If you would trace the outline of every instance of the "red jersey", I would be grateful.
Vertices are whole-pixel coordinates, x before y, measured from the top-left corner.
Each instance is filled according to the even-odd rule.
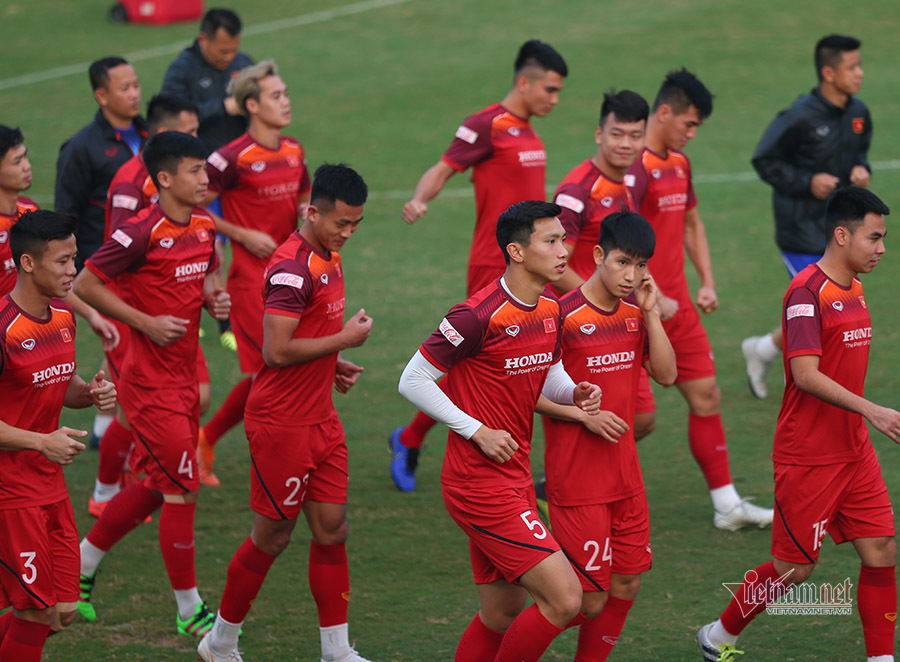
[[[71,377],[75,374],[75,317],[70,305],[56,299],[50,301],[50,317],[45,320],[34,318],[20,308],[8,294],[0,300],[0,411],[0,420],[13,427],[46,434],[58,429],[60,414]],[[0,509],[6,509],[46,505],[68,498],[62,467],[49,461],[38,451],[22,450],[18,451],[0,451]]]
[[[872,450],[864,417],[837,407],[797,388],[790,369],[790,359],[797,356],[810,355],[819,356],[819,371],[853,393],[863,397],[871,334],[871,323],[860,281],[856,277],[848,289],[829,279],[816,264],[807,267],[793,278],[784,298],[782,324],[784,339],[785,390],[774,437],[773,459],[778,463],[801,465],[818,465],[859,461]]]
[[[273,254],[264,278],[264,313],[298,318],[299,322],[292,338],[317,338],[336,334],[342,329],[345,302],[343,273],[339,254],[335,252],[325,255],[319,253],[296,231]],[[314,425],[328,420],[334,409],[331,395],[338,353],[334,352],[305,363],[279,368],[264,365],[254,379],[245,410],[245,419],[264,423]]]
[[[146,388],[183,387],[196,385],[198,381],[197,370],[198,335],[201,310],[205,301],[203,293],[204,277],[217,266],[214,250],[215,224],[204,209],[195,208],[188,224],[180,224],[166,217],[158,205],[154,204],[116,229],[102,247],[87,260],[86,266],[107,284],[127,274],[128,292],[132,300],[140,302],[141,311],[151,316],[170,315],[189,320],[186,334],[168,345],[160,346],[136,329],[132,329],[130,351],[122,371],[123,379]]]
[[[258,230],[269,234],[277,245],[281,245],[298,227],[298,198],[312,189],[303,149],[295,139],[282,136],[278,150],[272,150],[257,143],[247,133],[210,154],[208,161],[209,189],[220,194],[224,219],[243,228]],[[229,287],[258,290],[263,284],[263,276],[270,258],[257,258],[237,242],[232,242],[233,255],[228,278]]]
[[[38,205],[28,198],[20,195],[16,202],[16,211],[13,215],[9,215],[0,213],[0,264],[2,268],[0,272],[0,296],[4,296],[13,290],[18,276],[9,241],[9,230],[22,215],[30,211],[38,210]]]
[[[108,239],[111,233],[115,231],[123,222],[137,215],[140,211],[158,201],[158,193],[157,188],[149,174],[140,153],[131,158],[120,167],[110,184],[108,191],[105,210],[105,225],[104,240]]]
[[[528,307],[514,301],[498,280],[449,311],[439,327],[419,348],[423,356],[447,376],[442,387],[450,399],[462,410],[490,428],[508,431],[519,447],[510,461],[500,464],[486,457],[474,442],[450,431],[442,473],[442,482],[447,485],[465,487],[527,486],[532,483],[529,459],[535,407],[550,366],[561,358],[559,304],[556,299],[542,296],[536,306]]]
[[[668,149],[668,156],[664,158],[644,147],[639,158],[629,170],[629,174],[634,176],[633,181],[629,178],[628,185],[638,212],[652,225],[656,235],[656,252],[647,265],[664,296],[678,300],[681,306],[692,306],[685,273],[684,228],[685,212],[695,207],[697,203],[693,188],[690,162],[683,153]]]
[[[562,208],[559,218],[567,234],[566,243],[574,247],[568,264],[582,279],[587,280],[594,272],[593,248],[598,242],[600,234],[600,222],[611,213],[633,209],[632,197],[624,181],[616,181],[604,175],[590,158],[571,170],[560,184],[554,195],[554,202]]]
[[[476,222],[468,266],[482,266],[497,267],[499,274],[505,269],[505,260],[496,240],[496,225],[499,217],[510,205],[526,200],[544,200],[546,155],[543,143],[528,121],[513,114],[500,104],[495,103],[466,119],[458,129],[452,142],[441,160],[460,173],[472,166],[476,203]]]
[[[599,309],[586,299],[579,288],[561,298],[563,362],[567,372],[576,382],[587,381],[599,385],[603,393],[601,407],[621,417],[631,427],[614,443],[592,433],[581,424],[562,421],[545,417],[545,464],[548,500],[558,506],[576,506],[606,503],[630,497],[643,491],[644,487],[633,432],[633,425],[641,366],[649,357],[649,342],[641,308],[621,299],[613,311]]]

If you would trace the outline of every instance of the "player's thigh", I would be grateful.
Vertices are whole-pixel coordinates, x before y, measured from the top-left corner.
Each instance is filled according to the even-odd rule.
[[[859,462],[855,463],[853,476],[832,524],[829,528],[829,532],[837,544],[848,540],[871,539],[872,543],[864,544],[864,552],[873,559],[883,560],[895,554],[895,545],[892,541],[895,535],[894,515],[888,492],[877,457],[873,451]]]
[[[546,618],[559,627],[564,627],[581,610],[582,596],[581,584],[570,563],[561,550],[550,555],[524,573],[519,581],[528,591]]]
[[[586,592],[606,591],[609,589],[613,555],[612,551],[611,528],[612,508],[610,504],[595,504],[584,506],[558,506],[549,504],[550,519],[554,536],[577,572],[582,588]]]
[[[258,289],[229,288],[232,306],[230,316],[230,320],[238,346],[238,357],[242,374],[257,374],[264,364],[262,355],[263,337],[263,308],[262,297]]]
[[[80,562],[79,535],[70,499],[66,499],[48,507],[47,527],[51,550],[54,560],[54,577],[58,603],[77,603],[80,592]]]
[[[664,324],[668,336],[676,356],[676,363],[677,371],[676,384],[693,381],[715,376],[714,356],[706,333],[698,314],[692,306]]]
[[[646,493],[642,492],[613,503],[611,517],[612,557],[611,570],[614,575],[637,575],[651,570],[653,557],[650,539],[650,525],[649,510]]]

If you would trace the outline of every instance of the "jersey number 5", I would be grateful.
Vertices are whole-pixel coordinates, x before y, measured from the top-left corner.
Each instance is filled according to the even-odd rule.
[[[534,517],[531,521],[527,518],[532,515],[532,511],[528,510],[521,514],[520,517],[536,539],[541,540],[547,537],[548,534],[546,529],[541,521],[538,517]],[[539,531],[534,530],[539,528]]]

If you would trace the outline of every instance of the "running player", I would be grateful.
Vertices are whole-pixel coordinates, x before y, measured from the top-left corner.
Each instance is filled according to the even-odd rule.
[[[530,469],[530,450],[535,404],[542,393],[554,403],[577,405],[590,414],[599,410],[600,389],[587,381],[574,384],[561,363],[559,303],[543,293],[548,283],[558,281],[566,269],[565,231],[556,216],[561,212],[556,204],[527,200],[509,208],[497,221],[496,239],[506,256],[507,268],[502,276],[453,309],[415,354],[400,377],[400,392],[417,407],[450,428],[442,475],[443,499],[452,518],[469,536],[471,561],[481,607],[460,639],[455,658],[456,662],[525,662],[538,660],[552,640],[579,614],[582,592],[577,576],[538,516]],[[529,592],[536,603],[524,610]],[[446,374],[448,379],[439,387],[435,382]]]
[[[213,472],[214,446],[220,437],[242,420],[253,376],[264,366],[262,354],[263,332],[263,303],[260,294],[265,270],[272,252],[296,230],[310,200],[310,183],[303,149],[298,141],[281,133],[290,124],[291,110],[287,89],[273,61],[265,61],[241,71],[230,89],[241,110],[249,117],[250,127],[247,133],[211,154],[209,158],[210,195],[207,201],[221,199],[224,219],[216,216],[218,231],[232,239],[233,253],[227,283],[234,305],[231,322],[237,341],[241,372],[247,376],[233,388],[220,408],[201,430],[198,454],[202,484],[214,486],[220,482]]]
[[[348,478],[347,448],[341,423],[333,406],[331,392],[333,386],[345,394],[356,382],[363,369],[340,357],[339,351],[365,343],[373,322],[361,309],[343,324],[345,297],[339,252],[361,223],[368,189],[360,176],[347,166],[325,164],[316,171],[308,215],[301,228],[276,250],[263,277],[265,302],[263,354],[266,362],[253,382],[246,408],[245,424],[251,452],[251,507],[254,512],[253,530],[235,554],[229,566],[227,583],[214,629],[199,643],[198,652],[202,660],[242,660],[236,648],[241,626],[274,560],[287,546],[301,510],[312,532],[309,562],[309,585],[318,609],[323,662],[366,662],[349,643],[348,628],[349,575],[345,544],[348,533],[346,510]]]
[[[635,213],[615,212],[603,218],[599,239],[593,250],[594,272],[584,284],[561,299],[563,364],[573,379],[592,380],[604,390],[603,409],[598,416],[587,416],[577,408],[557,405],[542,399],[537,410],[554,418],[545,418],[545,451],[546,489],[554,535],[580,576],[583,595],[581,614],[588,620],[581,625],[575,660],[603,661],[612,652],[640,586],[641,574],[651,568],[649,512],[633,431],[641,364],[662,385],[672,385],[676,376],[675,356],[655,308],[657,291],[646,265],[655,248],[655,235],[649,223]],[[634,303],[621,300],[633,294]]]
[[[471,296],[504,273],[503,253],[493,248],[497,219],[510,205],[525,200],[545,200],[545,172],[546,156],[543,143],[531,126],[529,118],[546,116],[557,104],[568,70],[562,57],[552,46],[537,40],[529,40],[521,46],[514,64],[513,86],[501,103],[495,103],[467,118],[457,130],[453,141],[441,159],[421,176],[411,200],[403,207],[402,217],[410,225],[426,214],[428,202],[437,195],[452,176],[471,167],[476,200],[477,215],[467,274],[467,295]],[[391,476],[398,489],[408,492],[415,490],[415,473],[419,450],[435,421],[418,412],[408,426],[394,430],[388,439],[392,453]]]
[[[2,267],[0,274],[0,292],[4,295],[12,290],[16,282],[17,274],[16,264],[13,259],[9,241],[9,233],[12,226],[24,213],[38,209],[36,202],[20,194],[32,186],[32,172],[23,135],[19,129],[0,125],[0,260]]]
[[[95,405],[101,410],[113,410],[116,390],[100,371],[88,385],[75,372],[75,318],[71,308],[61,300],[70,292],[75,274],[76,241],[74,219],[49,211],[36,211],[25,214],[8,233],[19,277],[13,290],[0,300],[0,432],[0,578],[0,610],[12,605],[13,609],[0,616],[0,659],[21,662],[38,662],[48,633],[62,630],[74,620],[78,595],[78,533],[61,465],[67,465],[86,447],[76,439],[86,437],[88,432],[58,426],[62,406],[81,408]]]
[[[81,598],[78,611],[89,621],[97,618],[91,599],[98,566],[111,547],[162,505],[159,523],[160,548],[178,606],[177,631],[186,635],[201,636],[212,627],[214,617],[199,597],[195,575],[193,525],[199,486],[195,454],[198,425],[198,381],[196,365],[200,313],[204,304],[215,318],[227,316],[231,302],[210,273],[216,267],[213,246],[215,227],[213,220],[197,206],[207,194],[206,150],[196,137],[168,130],[155,136],[143,151],[144,162],[159,191],[159,201],[116,229],[104,245],[88,262],[76,281],[76,289],[106,315],[127,323],[132,329],[130,351],[119,382],[124,412],[141,451],[144,479],[125,488],[111,500],[81,544]],[[140,301],[140,311],[105,286],[108,282],[127,278],[128,301]]]
[[[785,342],[784,363],[786,386],[774,437],[775,498],[779,515],[773,527],[771,549],[773,560],[747,572],[734,597],[718,620],[703,627],[697,637],[704,660],[732,661],[742,652],[734,649],[738,637],[749,623],[767,607],[767,600],[782,595],[790,585],[806,582],[815,567],[827,532],[837,545],[850,540],[862,561],[856,595],[868,662],[893,662],[897,605],[895,528],[892,506],[865,421],[894,441],[900,444],[900,412],[877,405],[863,397],[872,328],[866,301],[858,274],[871,272],[885,252],[887,206],[874,194],[857,186],[834,191],[826,207],[827,242],[823,258],[794,276],[783,300],[782,329]]]
[[[649,119],[645,145],[638,160],[628,172],[634,179],[629,184],[637,211],[650,222],[656,232],[658,249],[648,265],[659,288],[658,305],[665,330],[677,356],[678,366],[677,387],[689,406],[688,437],[691,451],[707,482],[714,508],[714,526],[733,531],[749,525],[763,527],[772,523],[773,511],[756,506],[738,495],[730,475],[726,438],[720,414],[721,393],[716,383],[713,355],[704,329],[691,299],[685,274],[685,251],[696,268],[701,283],[695,303],[706,315],[718,308],[706,231],[697,211],[689,159],[680,151],[696,134],[696,130],[712,112],[712,94],[694,75],[683,69],[668,75],[659,90]],[[651,399],[648,381],[641,397]]]

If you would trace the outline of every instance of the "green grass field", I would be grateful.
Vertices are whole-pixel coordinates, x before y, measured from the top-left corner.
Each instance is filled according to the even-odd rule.
[[[556,3],[402,0],[377,3],[231,0],[247,26],[242,48],[258,59],[275,57],[292,93],[294,120],[289,132],[303,142],[312,168],[324,161],[348,161],[366,177],[372,193],[361,229],[343,252],[349,311],[364,306],[376,323],[367,345],[346,354],[367,370],[349,397],[336,396],[350,446],[351,637],[373,662],[451,661],[458,637],[477,608],[464,536],[444,512],[438,477],[446,435],[435,428],[422,454],[417,493],[396,492],[387,473],[386,435],[412,415],[412,408],[395,391],[401,368],[448,308],[463,298],[465,265],[474,217],[474,201],[466,177],[455,177],[418,225],[407,228],[398,214],[421,173],[439,158],[461,119],[505,95],[516,49],[526,38],[539,37],[557,46],[571,69],[558,109],[535,123],[549,154],[547,184],[554,187],[573,166],[591,154],[601,93],[611,86],[631,88],[652,99],[665,71],[684,65],[696,72],[716,95],[715,112],[686,150],[693,162],[700,208],[709,235],[721,308],[705,322],[717,359],[734,479],[740,492],[772,505],[770,448],[781,392],[779,376],[770,377],[770,400],[755,401],[746,388],[738,342],[775,325],[787,279],[774,245],[768,188],[750,175],[749,155],[773,114],[814,85],[811,48],[821,35],[837,30],[862,37],[866,79],[861,96],[871,107],[875,126],[872,188],[892,206],[900,208],[900,111],[896,1],[878,0],[854,6],[834,0],[740,3],[708,0],[625,3],[573,0]],[[686,408],[677,392],[657,390],[658,428],[640,447],[652,513],[655,558],[612,660],[699,660],[694,639],[697,628],[716,617],[730,597],[720,582],[740,581],[745,570],[768,559],[769,531],[719,532],[712,527],[709,497],[686,444]],[[169,61],[196,33],[196,24],[165,27],[113,26],[104,20],[110,0],[6,0],[0,4],[4,46],[0,79],[0,122],[23,128],[36,175],[30,195],[50,207],[58,145],[91,119],[94,110],[85,64],[105,54],[133,55],[146,100],[157,90]],[[158,548],[155,520],[124,539],[106,558],[95,590],[96,624],[78,623],[46,645],[45,660],[193,660],[195,643],[174,633],[174,604]],[[247,660],[318,660],[319,642],[315,609],[305,578],[309,534],[300,526],[291,546],[275,564],[245,626],[241,647]],[[219,444],[220,489],[204,489],[197,514],[196,541],[200,592],[213,608],[218,606],[229,560],[250,529],[248,452],[240,427]],[[864,654],[859,620],[855,617],[761,617],[741,640],[749,660],[860,660]],[[868,386],[871,399],[897,407],[899,349],[895,289],[900,267],[889,236],[887,258],[864,282],[874,327]],[[204,346],[211,366],[214,408],[240,376],[235,356],[218,346],[212,320],[206,317]],[[85,452],[66,473],[82,534],[92,525],[86,508],[96,471],[97,453]],[[857,581],[858,563],[852,549],[827,544],[814,581]],[[889,489],[900,490],[899,449],[874,433]],[[86,376],[100,364],[99,344],[83,323],[78,339],[80,373]],[[572,660],[576,635],[570,631],[553,643],[544,660]],[[36,74],[80,62],[84,71],[44,78]],[[90,415],[65,411],[62,422],[87,428]],[[537,438],[532,470],[540,475],[542,440]],[[300,16],[287,27],[268,22]]]

